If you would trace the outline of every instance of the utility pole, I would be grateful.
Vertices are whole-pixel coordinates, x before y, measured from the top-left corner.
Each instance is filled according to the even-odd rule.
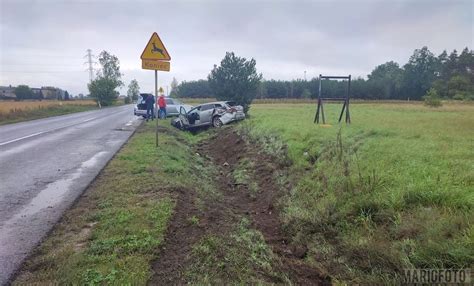
[[[304,79],[306,82],[306,69],[304,72]]]
[[[97,63],[92,60],[92,59],[94,56],[92,55],[92,51],[91,49],[87,49],[87,54],[83,57],[88,59],[87,60],[84,64],[88,64],[89,78],[91,84],[94,79],[94,70],[93,65]],[[101,108],[101,105],[100,100],[97,100],[97,105],[98,103],[99,108]]]
[[[91,83],[94,79],[93,76],[94,76],[93,72],[94,72],[93,64],[96,63],[92,61],[93,56],[92,54],[92,50],[88,48],[87,53],[84,57],[88,59],[87,60],[84,64],[88,64],[89,77]]]

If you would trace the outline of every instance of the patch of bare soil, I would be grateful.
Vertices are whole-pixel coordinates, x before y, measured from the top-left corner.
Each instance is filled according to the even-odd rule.
[[[177,204],[174,215],[170,223],[165,242],[157,260],[153,266],[155,273],[149,284],[172,285],[186,284],[183,275],[186,268],[190,263],[192,247],[204,235],[209,233],[220,234],[230,230],[240,217],[245,216],[249,218],[253,227],[262,233],[266,242],[281,261],[278,271],[285,273],[294,285],[331,285],[331,279],[320,270],[308,264],[304,260],[307,250],[306,246],[293,244],[289,235],[283,230],[279,215],[279,211],[276,205],[279,198],[283,195],[274,179],[274,171],[282,168],[275,159],[259,150],[258,146],[245,141],[233,128],[223,128],[207,141],[198,145],[197,152],[203,156],[209,158],[209,163],[217,166],[220,174],[216,178],[216,183],[222,196],[218,200],[212,199],[202,201],[204,207],[197,208],[195,203],[196,193],[191,190],[182,190],[177,192]],[[249,184],[236,184],[233,173],[243,159],[253,162],[251,171],[253,180],[257,182],[258,188],[257,193],[252,193],[249,188]],[[268,277],[262,277],[270,283],[281,284],[285,281],[276,281]],[[199,224],[192,224],[189,219],[194,216],[199,217]]]
[[[282,194],[274,179],[274,172],[284,167],[275,162],[281,162],[262,152],[259,147],[244,141],[234,129],[226,129],[210,140],[209,144],[200,147],[211,157],[215,164],[223,166],[223,173],[220,179],[221,189],[227,190],[225,192],[235,211],[248,214],[252,221],[253,226],[262,233],[267,243],[283,262],[283,271],[288,273],[290,280],[296,285],[313,285],[330,284],[330,278],[318,269],[306,264],[304,260],[307,250],[306,246],[292,244],[291,239],[283,230],[279,215],[279,211],[275,206]],[[258,184],[258,192],[252,195],[247,185],[234,185],[232,173],[242,158],[248,158],[254,163],[253,178]]]
[[[236,222],[233,217],[228,214],[221,201],[213,197],[203,198],[199,197],[194,189],[178,189],[170,190],[171,195],[175,195],[176,205],[173,216],[169,223],[164,242],[159,252],[158,259],[153,263],[153,267],[154,274],[148,283],[150,285],[182,285],[187,284],[185,278],[185,271],[192,262],[192,247],[206,234],[224,232],[228,232],[232,224]]]
[[[199,215],[199,211],[194,202],[196,195],[194,191],[186,189],[175,189],[173,193],[176,197],[176,205],[173,216],[169,224],[165,240],[159,254],[159,259],[154,262],[153,268],[155,273],[149,283],[153,285],[170,285],[185,284],[183,275],[185,268],[189,261],[190,254],[192,247],[204,233],[204,229],[198,225],[191,223],[190,218]]]

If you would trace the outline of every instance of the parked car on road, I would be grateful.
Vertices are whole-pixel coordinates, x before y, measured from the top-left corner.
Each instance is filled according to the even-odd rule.
[[[219,127],[234,121],[245,119],[245,114],[243,111],[243,107],[231,101],[220,101],[218,102],[212,102],[199,105],[193,108],[188,111],[184,108],[180,109],[180,113],[178,118],[174,119],[171,124],[177,128],[185,130],[208,126]]]
[[[145,119],[147,114],[147,111],[146,105],[145,101],[147,97],[150,94],[146,93],[140,93],[140,95],[135,105],[134,110],[134,115],[139,116],[143,116]]]
[[[166,97],[165,99],[166,103],[167,107],[166,105],[167,116],[178,116],[181,108],[182,107],[187,111],[192,110],[193,106],[185,104],[178,100],[178,99]],[[147,93],[141,93],[139,98],[134,108],[134,114],[137,116],[141,116],[146,117],[146,107],[145,100],[149,94]],[[155,105],[154,113],[155,111],[155,116],[159,115],[158,114],[158,109]]]
[[[166,104],[166,110],[167,116],[178,116],[180,112],[180,108],[183,107],[186,111],[190,111],[193,107],[193,106],[182,103],[181,101],[175,98],[171,98],[167,97],[165,98]]]

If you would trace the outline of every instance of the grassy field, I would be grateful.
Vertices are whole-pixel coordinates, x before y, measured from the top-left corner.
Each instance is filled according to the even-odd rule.
[[[242,130],[263,143],[266,150],[280,156],[284,156],[282,151],[287,150],[293,166],[289,175],[294,185],[288,196],[284,200],[284,221],[295,238],[303,242],[310,241],[310,254],[308,258],[314,263],[326,268],[333,276],[344,281],[359,282],[373,281],[380,283],[394,278],[394,272],[403,268],[464,268],[474,264],[474,105],[449,103],[438,109],[429,108],[420,103],[408,104],[352,104],[352,125],[336,124],[341,105],[327,105],[326,112],[330,125],[324,126],[313,124],[315,105],[293,104],[254,105],[251,109],[251,119],[242,126]]]
[[[280,104],[254,104],[246,121],[218,130],[213,129],[195,134],[179,131],[169,126],[169,121],[160,122],[160,147],[155,149],[154,122],[145,123],[102,172],[85,194],[69,211],[24,266],[14,284],[37,282],[47,284],[144,284],[151,282],[174,284],[306,284],[293,275],[313,270],[329,275],[333,282],[386,284],[399,282],[399,273],[404,268],[466,268],[474,263],[474,105],[450,103],[432,110],[421,103],[360,103],[352,105],[352,125],[337,124],[336,119],[341,105],[326,105],[327,126],[313,124],[315,104]],[[276,186],[284,194],[275,205],[278,218],[265,211],[265,199],[277,192]],[[288,246],[296,246],[297,258],[288,258],[294,252],[275,239],[288,234]],[[286,234],[274,230],[279,225]],[[243,139],[231,132],[235,128]],[[271,228],[266,228],[265,222],[273,223]],[[218,159],[208,157],[218,153]]]
[[[91,100],[61,101],[50,101],[45,100],[41,101],[0,101],[0,125],[5,124],[18,122],[65,114],[89,110],[97,108],[97,104]]]

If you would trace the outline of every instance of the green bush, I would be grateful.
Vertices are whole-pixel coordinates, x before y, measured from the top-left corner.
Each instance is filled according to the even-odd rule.
[[[431,88],[423,98],[425,102],[426,105],[432,107],[438,107],[442,106],[442,104],[440,96],[439,96],[437,91],[433,88]]]
[[[245,114],[247,113],[250,107],[251,102],[255,97],[263,75],[257,73],[256,66],[256,61],[253,59],[249,60],[237,56],[232,52],[227,52],[225,57],[221,62],[220,66],[215,65],[208,77],[209,86],[218,100],[230,100],[234,101],[238,104],[243,106]]]

